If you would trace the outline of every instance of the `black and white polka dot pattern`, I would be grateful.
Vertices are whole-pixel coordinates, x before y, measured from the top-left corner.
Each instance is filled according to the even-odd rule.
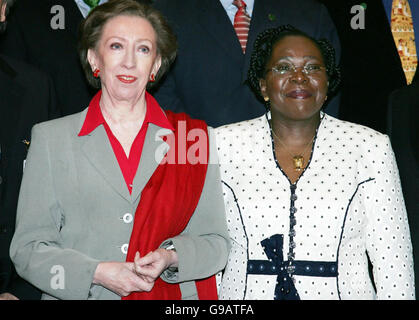
[[[368,128],[336,119],[325,115],[319,127],[310,164],[297,184],[296,219],[294,242],[295,260],[338,262],[338,277],[316,277],[295,275],[295,286],[301,299],[414,299],[414,283],[412,249],[405,207],[395,160],[388,137]],[[220,287],[220,299],[273,299],[276,282],[276,275],[246,275],[247,260],[267,260],[261,241],[275,234],[284,234],[283,256],[287,257],[289,247],[290,183],[275,163],[267,115],[255,119],[225,126],[216,129],[217,146],[220,160],[220,169],[223,182],[228,227],[232,243],[232,248]],[[376,292],[369,276],[367,254],[373,263]]]

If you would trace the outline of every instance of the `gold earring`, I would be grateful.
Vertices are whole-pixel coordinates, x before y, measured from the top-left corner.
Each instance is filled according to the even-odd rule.
[[[266,96],[263,98],[265,102],[268,102],[269,101],[269,97]]]

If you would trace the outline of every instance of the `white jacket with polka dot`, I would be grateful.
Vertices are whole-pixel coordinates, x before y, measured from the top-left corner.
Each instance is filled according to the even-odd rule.
[[[219,287],[220,299],[283,299],[289,297],[289,287],[284,285],[284,274],[277,271],[291,263],[297,265],[297,271],[292,274],[292,281],[300,299],[414,299],[415,295],[412,250],[408,222],[396,162],[388,137],[367,127],[339,120],[327,115],[321,121],[308,165],[296,184],[295,201],[290,201],[291,194],[290,183],[275,160],[267,114],[258,118],[217,128],[216,135],[229,231],[232,243],[229,259]],[[282,255],[283,264],[268,258],[265,247],[260,242],[275,235],[283,238]],[[290,218],[293,214],[296,225],[290,229]],[[368,260],[373,264],[373,274],[369,275]],[[294,214],[289,213],[292,203],[296,210]],[[290,250],[290,238],[296,246]],[[265,268],[272,268],[271,274],[267,274]],[[294,256],[288,259],[291,250]],[[253,271],[254,266],[262,271]]]

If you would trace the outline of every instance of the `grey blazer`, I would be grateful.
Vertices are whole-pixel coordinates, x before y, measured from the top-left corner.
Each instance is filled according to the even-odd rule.
[[[88,109],[80,113],[35,125],[32,131],[32,140],[24,172],[18,205],[16,230],[11,244],[10,255],[20,276],[42,290],[44,299],[121,299],[118,295],[101,286],[91,284],[99,261],[125,261],[133,223],[133,216],[140,199],[142,190],[169,148],[160,137],[166,129],[150,124],[147,132],[140,162],[133,184],[132,195],[128,190],[103,126],[97,127],[89,136],[78,136]],[[229,244],[221,186],[212,129],[210,127],[210,161],[202,194],[198,205],[184,232],[171,240],[179,256],[179,271],[173,275],[165,272],[162,276],[165,281],[181,283],[182,299],[197,299],[195,284],[191,280],[204,278],[216,273],[224,268],[229,250]]]

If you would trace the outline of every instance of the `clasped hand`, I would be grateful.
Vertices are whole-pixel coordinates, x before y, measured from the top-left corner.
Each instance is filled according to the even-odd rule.
[[[142,258],[138,251],[135,256],[134,262],[103,262],[98,265],[95,273],[93,283],[101,285],[121,296],[126,296],[133,292],[139,292],[143,291],[147,292],[151,291],[157,278],[160,276],[163,271],[170,267],[177,267],[178,264],[176,252],[160,248],[150,252]]]

